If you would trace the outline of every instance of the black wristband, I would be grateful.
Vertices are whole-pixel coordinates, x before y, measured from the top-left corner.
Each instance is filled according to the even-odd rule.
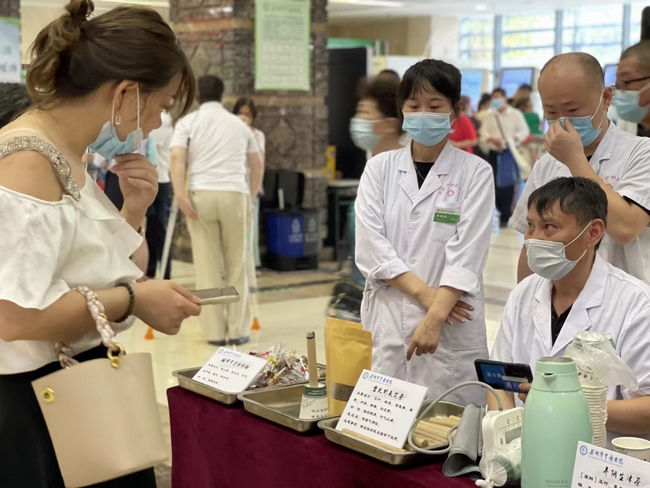
[[[133,314],[135,302],[135,295],[132,287],[129,283],[123,282],[116,283],[116,287],[122,287],[126,288],[129,294],[129,306],[127,311],[125,315],[114,323],[120,323],[124,322]]]

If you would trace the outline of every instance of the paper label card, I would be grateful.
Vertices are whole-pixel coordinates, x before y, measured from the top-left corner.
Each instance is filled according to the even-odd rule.
[[[578,444],[571,488],[600,488],[604,487],[617,488],[641,488],[650,487],[650,464],[641,460],[582,442]]]
[[[402,448],[405,444],[408,433],[421,407],[427,392],[427,388],[366,370],[364,370],[355,387],[336,428],[339,432],[346,429],[395,447]]]
[[[262,371],[267,364],[265,359],[260,358],[221,347],[196,374],[193,379],[199,382],[224,392],[229,393],[239,393],[245,391],[258,374]]]

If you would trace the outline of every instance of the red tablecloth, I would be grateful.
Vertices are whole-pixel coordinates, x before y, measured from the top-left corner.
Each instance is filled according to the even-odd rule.
[[[468,478],[446,478],[441,474],[442,463],[409,469],[396,469],[342,448],[329,442],[324,435],[302,436],[247,413],[243,408],[229,408],[175,386],[168,391],[172,444],[172,488],[251,488],[260,486],[277,487],[284,486],[318,488],[386,487],[395,488],[460,488],[476,486]]]

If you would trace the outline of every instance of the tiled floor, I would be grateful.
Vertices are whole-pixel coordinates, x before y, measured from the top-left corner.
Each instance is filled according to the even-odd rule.
[[[259,320],[263,329],[253,334],[251,343],[245,346],[246,351],[264,349],[283,341],[289,347],[305,351],[305,334],[311,330],[317,333],[319,362],[324,362],[324,350],[322,335],[326,309],[334,283],[338,280],[335,263],[325,263],[318,271],[283,273],[265,271],[258,281]],[[168,421],[166,389],[177,384],[172,374],[175,370],[202,366],[218,348],[205,343],[197,319],[190,319],[184,324],[180,333],[173,337],[156,334],[154,340],[145,340],[146,327],[141,322],[120,336],[121,342],[131,352],[150,352],[153,356],[157,398],[161,406],[161,415],[168,431]],[[486,301],[486,317],[489,347],[493,344],[499,326],[504,305],[510,292],[516,284],[516,267],[523,239],[513,230],[507,229],[493,235],[488,261],[484,274]],[[193,266],[183,263],[173,263],[173,277],[177,282],[190,288],[194,285]],[[161,488],[168,486],[161,481],[166,476],[164,468],[160,468]]]

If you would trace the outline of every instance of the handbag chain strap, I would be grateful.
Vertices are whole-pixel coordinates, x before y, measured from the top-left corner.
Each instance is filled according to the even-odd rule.
[[[120,363],[120,359],[124,352],[123,347],[115,341],[115,334],[111,326],[105,313],[105,309],[103,305],[99,300],[95,292],[94,292],[86,286],[80,286],[73,289],[83,295],[87,302],[87,307],[96,324],[96,327],[101,337],[103,345],[108,349],[107,355],[113,368],[118,368]],[[79,363],[72,356],[72,351],[69,346],[61,342],[56,342],[55,346],[60,363],[66,369]]]

